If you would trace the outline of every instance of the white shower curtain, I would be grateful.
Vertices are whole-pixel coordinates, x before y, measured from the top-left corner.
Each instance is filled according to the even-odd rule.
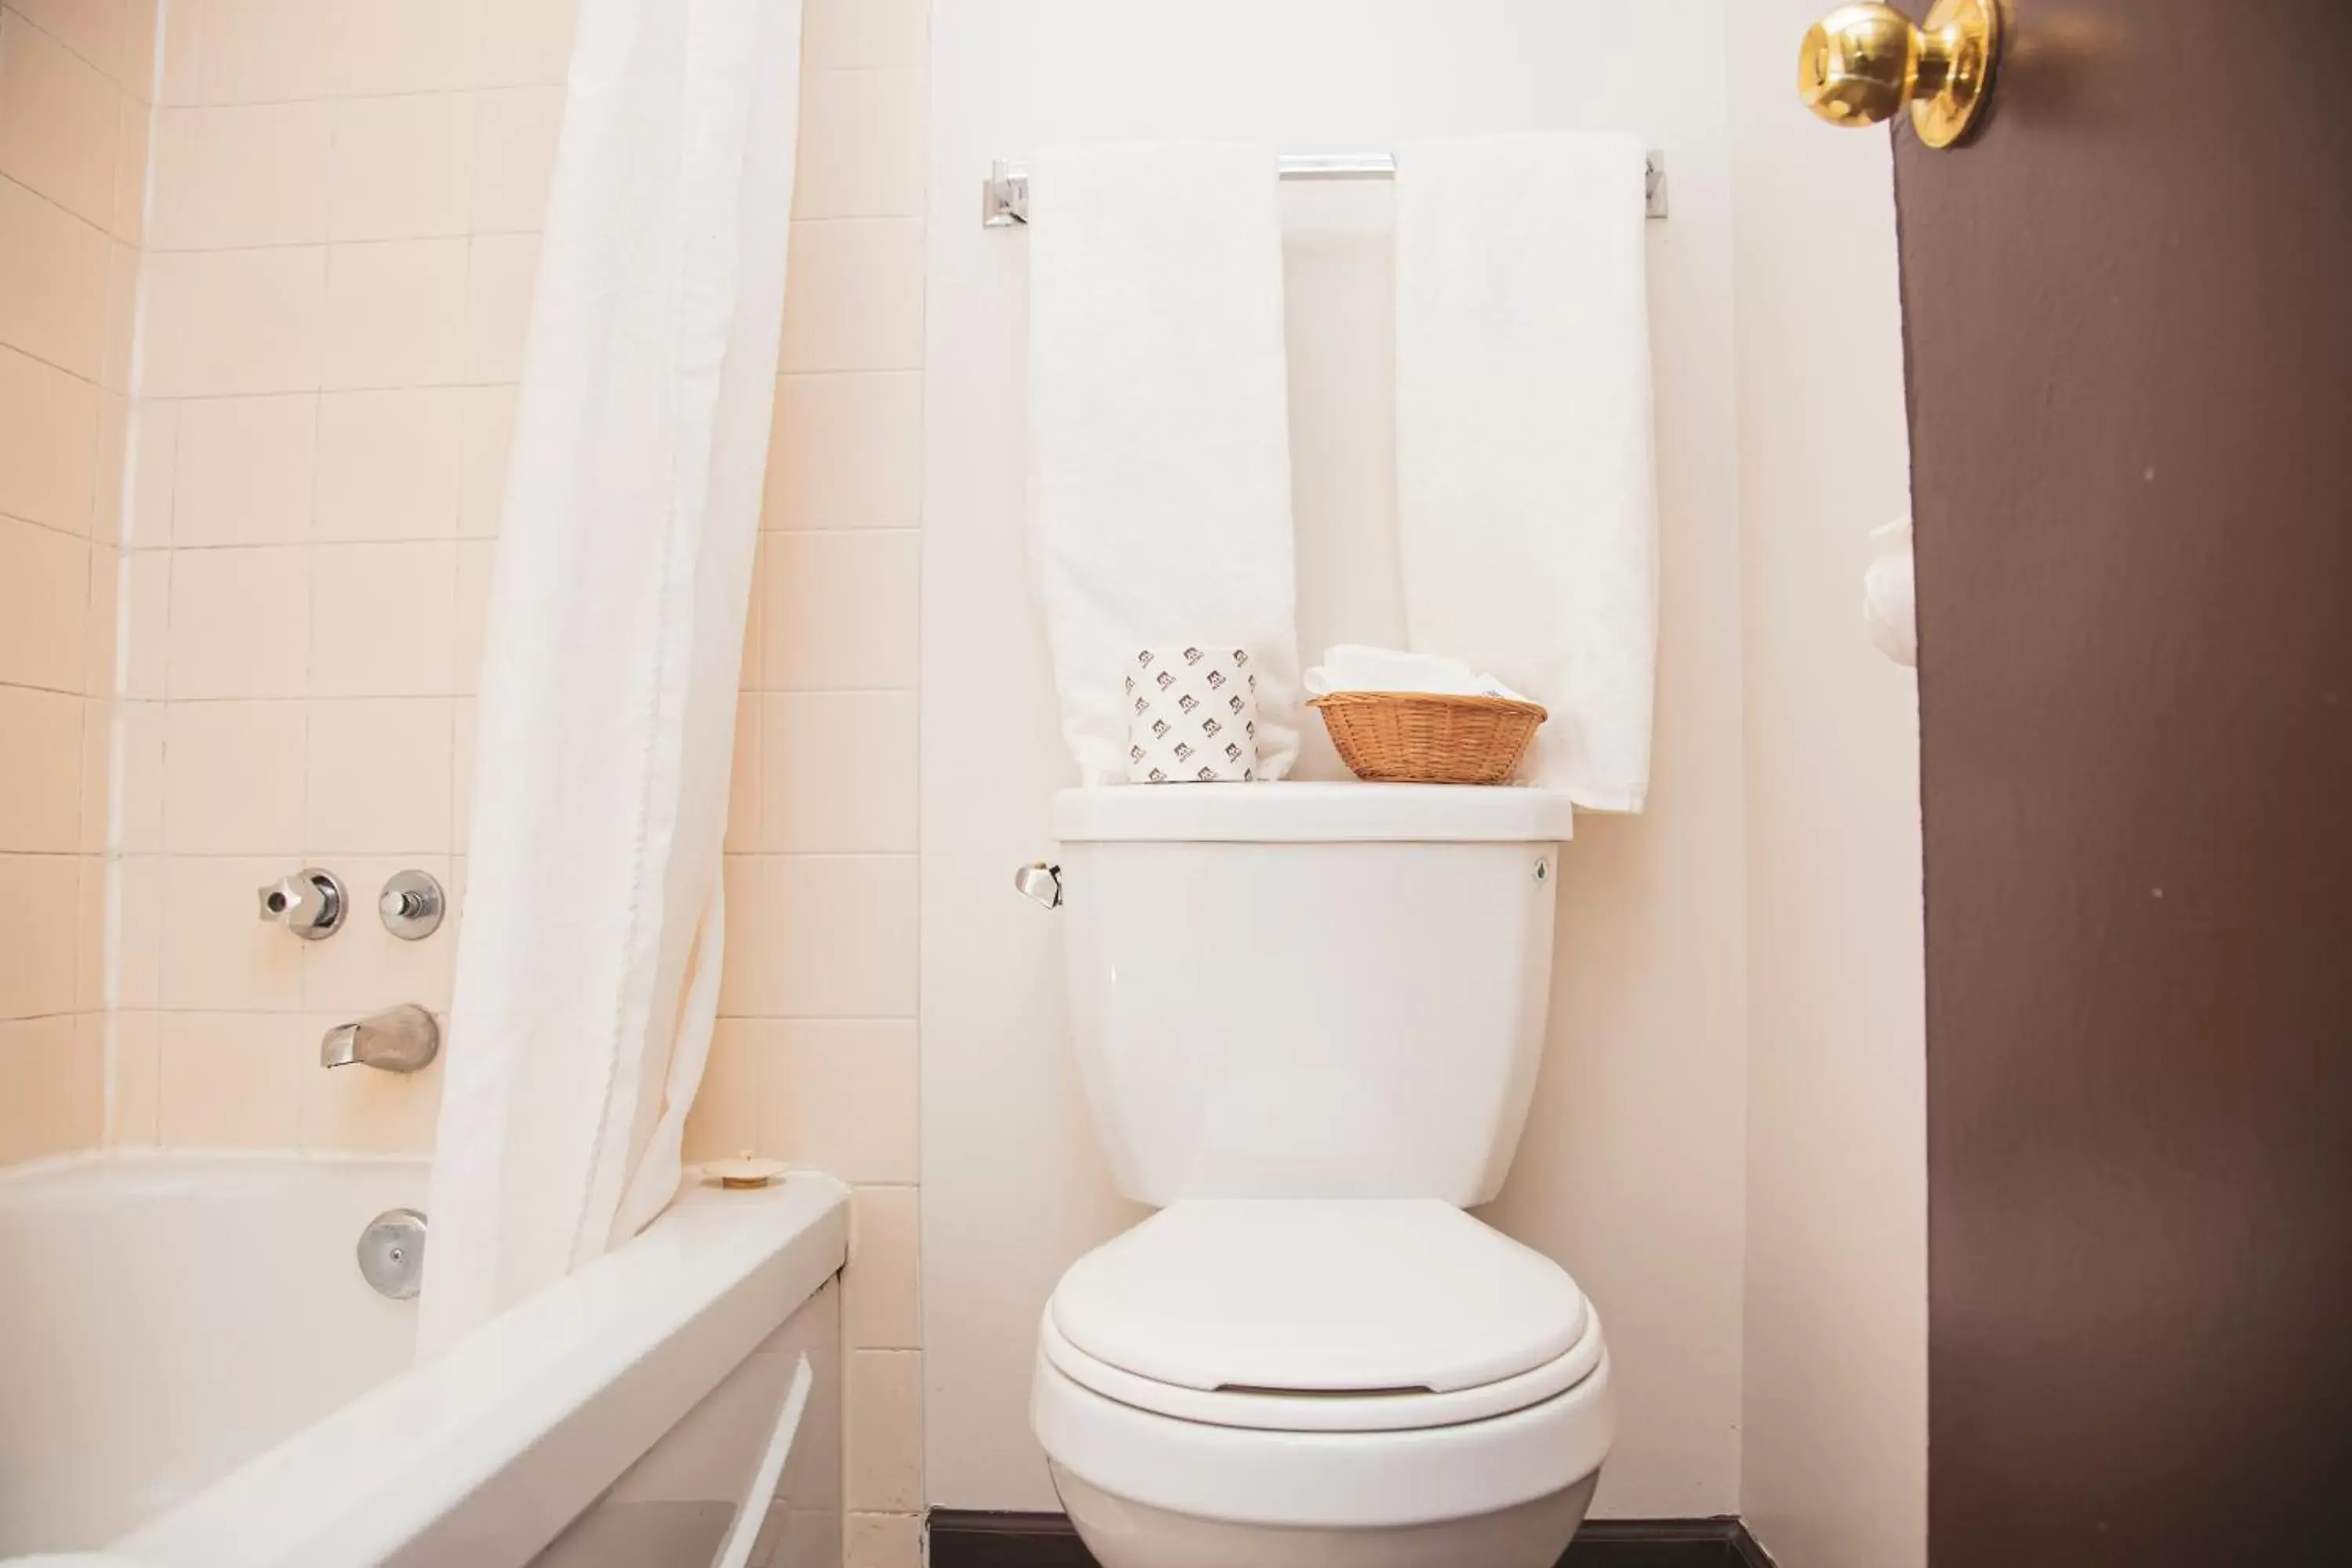
[[[466,895],[430,1205],[431,1237],[419,1345],[427,1353],[640,1229],[676,1195],[683,1124],[708,1057],[722,949],[720,872],[735,707],[774,384],[794,161],[800,0],[583,0],[528,351],[484,652]]]

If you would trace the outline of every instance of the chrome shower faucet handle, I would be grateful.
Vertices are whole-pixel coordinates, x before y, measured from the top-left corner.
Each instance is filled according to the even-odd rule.
[[[331,873],[320,868],[310,868],[257,889],[258,919],[284,925],[297,936],[309,941],[320,940],[339,930],[348,906],[343,886]]]

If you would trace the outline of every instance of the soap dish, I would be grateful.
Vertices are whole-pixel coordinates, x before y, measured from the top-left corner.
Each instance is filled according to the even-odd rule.
[[[786,1172],[785,1163],[771,1159],[754,1158],[751,1151],[745,1151],[737,1159],[710,1162],[704,1166],[705,1175],[716,1179],[721,1187],[731,1190],[748,1190],[766,1187]]]

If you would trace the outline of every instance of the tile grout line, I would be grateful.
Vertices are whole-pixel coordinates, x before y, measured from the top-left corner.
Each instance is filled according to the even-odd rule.
[[[335,537],[328,538],[194,541],[151,545],[108,545],[127,553],[147,554],[305,548],[314,544],[327,549],[485,544],[496,543],[496,535],[468,535],[461,532],[376,537]],[[922,534],[920,524],[876,524],[768,529],[761,531],[761,537],[814,538],[880,538]],[[295,399],[404,391],[478,390],[473,387],[446,388],[376,388],[252,395],[257,398]],[[96,546],[99,542],[33,521],[1,512],[0,517]],[[913,688],[844,688],[847,689],[895,690]],[[215,399],[198,398],[176,401],[208,403]]]
[[[124,95],[135,95],[136,89],[132,85],[118,77],[113,69],[85,54],[72,43],[24,11],[15,3],[0,5],[0,12],[14,17],[100,75],[109,84]],[[117,39],[118,45],[128,40]]]

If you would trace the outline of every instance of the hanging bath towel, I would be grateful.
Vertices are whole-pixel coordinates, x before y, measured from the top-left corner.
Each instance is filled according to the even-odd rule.
[[[1256,671],[1258,776],[1281,778],[1297,753],[1298,688],[1276,156],[1270,148],[1181,143],[1051,150],[1039,153],[1030,175],[1030,516],[1033,566],[1052,652],[1066,739],[1087,784],[1126,782],[1129,738],[1123,682],[1139,650],[1197,644],[1246,649]]]
[[[1397,151],[1397,464],[1404,595],[1411,647],[1482,668],[1549,709],[1522,773],[1528,782],[1566,790],[1578,806],[1638,812],[1648,792],[1656,629],[1656,524],[1644,259],[1644,152],[1637,141],[1614,135],[1559,135],[1409,142]]]

